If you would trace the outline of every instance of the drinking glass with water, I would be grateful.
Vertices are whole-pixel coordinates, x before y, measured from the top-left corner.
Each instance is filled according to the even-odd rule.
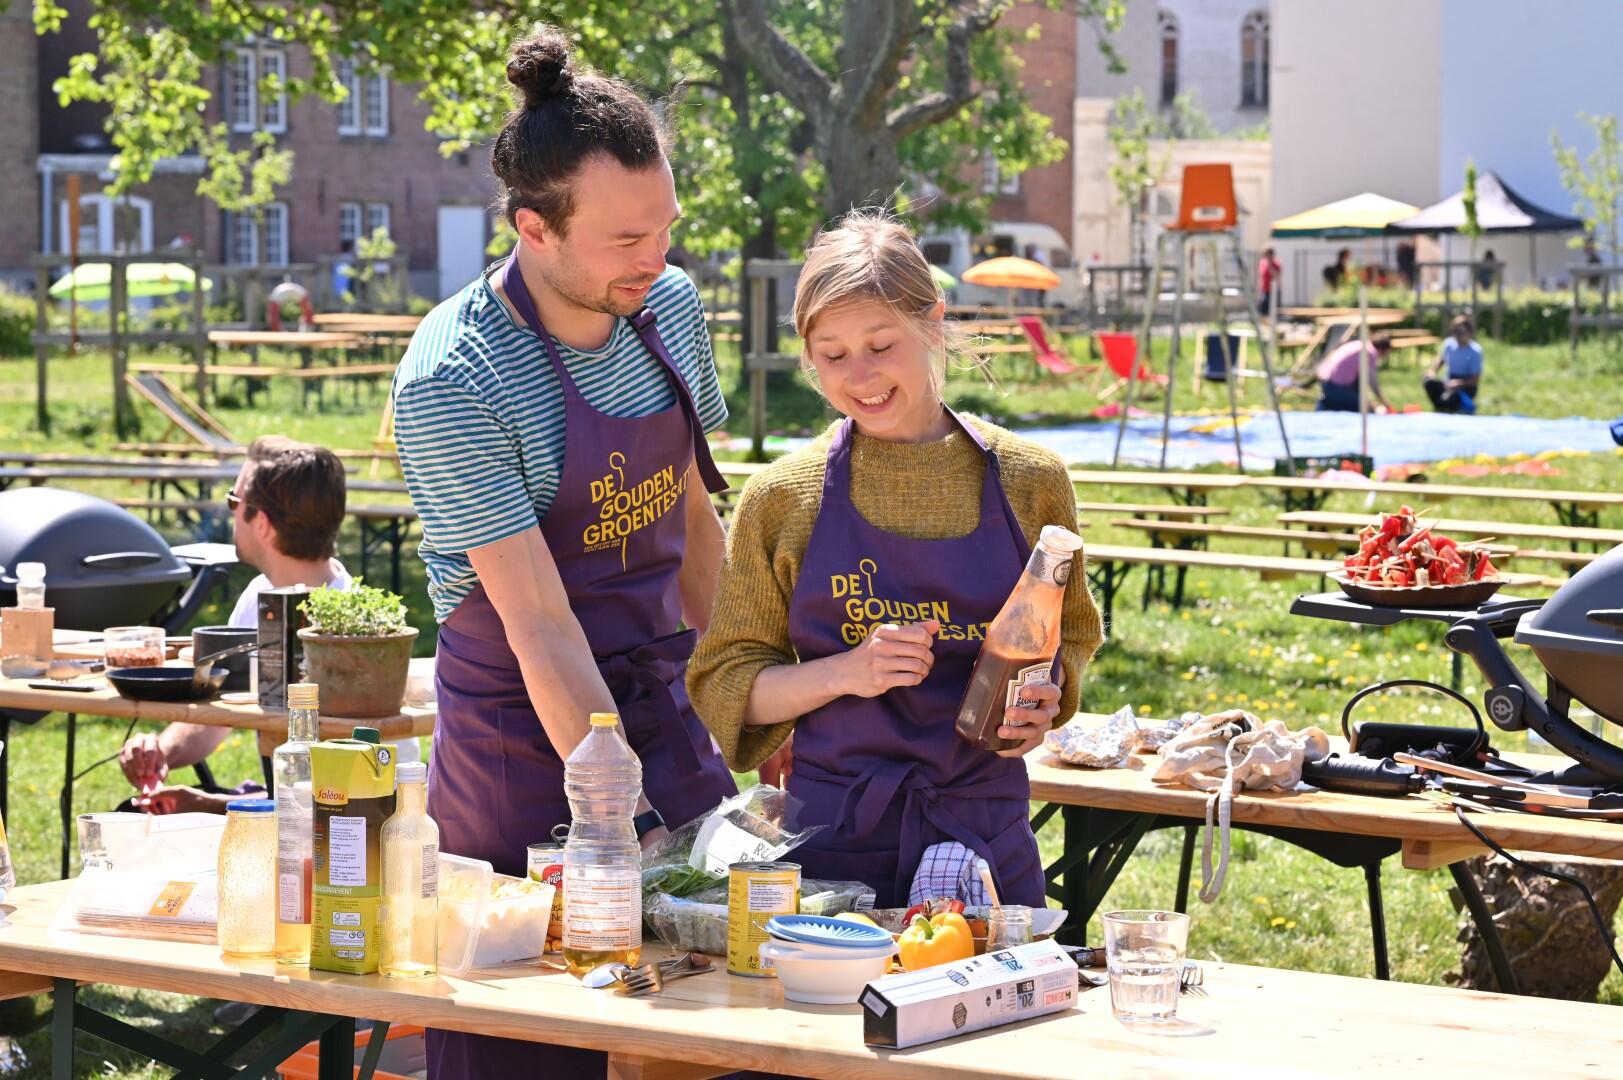
[[[1151,1024],[1169,1022],[1175,1017],[1188,936],[1189,917],[1183,913],[1149,910],[1125,910],[1102,915],[1113,1015],[1125,1024]]]

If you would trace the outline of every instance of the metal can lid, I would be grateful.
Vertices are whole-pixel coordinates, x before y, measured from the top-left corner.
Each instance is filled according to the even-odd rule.
[[[761,862],[737,862],[729,865],[729,872],[782,872],[793,871],[797,873],[801,871],[801,865],[796,863],[783,861],[770,862]]]

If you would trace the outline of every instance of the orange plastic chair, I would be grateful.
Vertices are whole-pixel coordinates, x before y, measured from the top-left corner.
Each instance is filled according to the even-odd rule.
[[[1066,357],[1053,348],[1047,339],[1045,326],[1039,318],[1032,316],[1020,316],[1016,320],[1025,334],[1031,346],[1035,360],[1043,369],[1057,376],[1067,376],[1083,372],[1085,369],[1074,364]]]
[[[1138,340],[1136,335],[1128,333],[1110,333],[1102,332],[1095,335],[1109,370],[1117,376],[1117,381],[1098,395],[1101,401],[1107,400],[1126,389],[1131,380],[1157,388],[1165,388],[1169,379],[1166,375],[1153,372],[1137,358]]]
[[[1232,170],[1230,164],[1191,164],[1184,167],[1178,217],[1174,229],[1178,231],[1195,232],[1219,231],[1233,228],[1237,223],[1237,209]]]

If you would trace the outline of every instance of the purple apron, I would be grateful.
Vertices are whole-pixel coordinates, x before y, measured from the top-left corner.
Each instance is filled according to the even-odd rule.
[[[539,336],[564,392],[567,442],[559,491],[540,525],[577,617],[621,715],[625,733],[642,762],[645,795],[673,829],[737,792],[731,774],[693,711],[685,689],[685,670],[697,633],[678,629],[681,619],[678,573],[684,553],[686,481],[694,457],[711,492],[727,487],[715,467],[686,386],[646,307],[631,318],[633,328],[664,369],[678,402],[654,415],[625,419],[600,413],[585,400],[538,317],[514,253],[502,270],[503,289],[530,329]],[[551,839],[553,827],[571,820],[563,789],[563,766],[533,708],[497,611],[480,584],[460,603],[440,628],[436,674],[438,716],[428,786],[428,809],[440,828],[443,851],[490,861],[498,873],[525,876],[528,844]],[[607,1056],[599,1052],[431,1030],[427,1033],[431,1077],[449,1078],[529,1074],[542,1064],[556,1076],[603,1076]]]
[[[941,620],[930,674],[919,686],[895,688],[875,698],[844,696],[802,717],[796,727],[789,791],[805,802],[804,822],[830,825],[791,855],[809,879],[860,880],[877,890],[879,907],[907,906],[910,884],[927,845],[954,839],[987,859],[1004,902],[1045,907],[1045,881],[1035,839],[1028,821],[1030,789],[1024,762],[973,748],[957,735],[953,722],[986,629],[1018,581],[1031,552],[1001,486],[997,459],[972,427],[952,417],[985,455],[986,469],[977,527],[959,539],[906,539],[873,526],[855,509],[850,496],[852,421],[840,425],[828,455],[820,509],[790,604],[790,637],[801,662],[846,652],[878,624]]]

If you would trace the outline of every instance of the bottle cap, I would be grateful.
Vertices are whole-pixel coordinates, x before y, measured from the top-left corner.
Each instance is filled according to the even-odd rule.
[[[589,720],[590,725],[594,727],[611,727],[616,726],[619,722],[619,718],[616,713],[608,712],[598,712],[590,714]]]
[[[301,682],[287,685],[287,706],[291,708],[312,709],[319,708],[319,686],[314,683]]]
[[[1081,537],[1067,528],[1055,525],[1045,525],[1041,531],[1039,538],[1039,545],[1057,553],[1073,553],[1083,547],[1083,541]]]
[[[352,732],[352,738],[372,744],[381,744],[381,733],[375,728],[364,726],[356,726]]]
[[[23,562],[16,565],[16,575],[19,584],[43,584],[46,574],[46,564],[39,562]]]
[[[273,813],[276,805],[273,800],[260,798],[253,799],[240,799],[232,800],[227,803],[227,812],[254,813]]]
[[[406,762],[398,765],[396,769],[396,784],[415,783],[425,783],[427,778],[427,764],[420,762]]]

